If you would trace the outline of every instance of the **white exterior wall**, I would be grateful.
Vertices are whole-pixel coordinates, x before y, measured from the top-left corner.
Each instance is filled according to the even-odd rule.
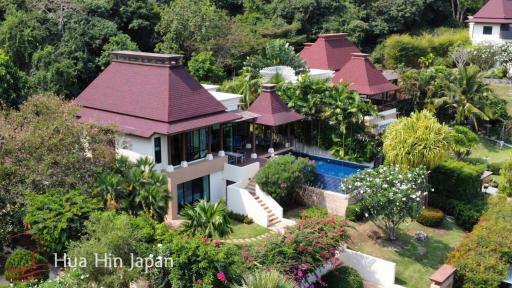
[[[254,222],[264,227],[268,227],[268,215],[262,207],[254,198],[245,188],[249,182],[246,180],[227,186],[227,198],[228,210],[239,214],[246,215],[253,219]]]
[[[374,287],[391,288],[402,287],[395,284],[395,276],[396,264],[392,262],[358,252],[348,249],[339,249],[336,254],[334,261],[327,261],[325,265],[319,268],[313,273],[307,275],[306,278],[307,283],[313,283],[318,276],[322,276],[334,269],[333,263],[341,263],[341,265],[351,267],[358,271],[365,283],[365,287]]]
[[[502,25],[498,24],[475,23],[469,23],[469,28],[470,38],[473,44],[484,43],[493,43],[497,44],[506,41],[511,41],[509,40],[505,40],[501,39],[500,26]],[[492,26],[492,34],[487,35],[483,33],[483,26]]]
[[[168,155],[167,154],[167,137],[163,135],[156,134],[149,138],[145,138],[132,135],[125,134],[121,134],[116,137],[116,146],[119,154],[122,155],[127,156],[130,160],[135,161],[139,158],[145,157],[149,157],[154,160],[154,137],[161,137],[161,148],[162,162],[156,165],[155,169],[159,170],[167,168]]]
[[[226,199],[226,182],[223,178],[223,171],[219,171],[214,173],[210,174],[210,202],[215,203],[221,199],[224,198],[225,201]]]
[[[256,196],[257,194],[260,198],[271,210],[279,219],[283,219],[283,209],[270,195],[263,191],[262,191],[260,187],[256,184],[255,190]]]
[[[260,167],[259,162],[256,162],[242,167],[240,167],[226,163],[224,165],[224,172],[223,177],[226,181],[227,180],[234,182],[237,182],[244,181],[250,178],[253,178],[258,171]]]

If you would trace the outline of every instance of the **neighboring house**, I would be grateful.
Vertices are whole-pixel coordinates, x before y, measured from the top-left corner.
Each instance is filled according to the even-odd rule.
[[[469,30],[470,38],[473,44],[482,43],[501,43],[505,41],[512,41],[512,0],[490,0],[473,16],[469,16],[467,21],[469,24]]]
[[[373,104],[377,106],[380,115],[376,117],[370,117],[366,119],[368,124],[375,126],[375,132],[380,132],[388,125],[396,120],[397,114],[395,106],[397,86],[388,81],[381,71],[376,68],[368,59],[368,55],[361,52],[347,37],[348,33],[336,33],[334,34],[320,34],[315,43],[305,43],[305,47],[299,54],[309,68],[318,71],[332,71],[333,75],[330,81],[335,85],[341,83],[345,83],[350,88],[358,92],[362,97],[370,99]]]
[[[179,219],[179,211],[186,205],[203,198],[215,203],[222,198],[228,199],[228,209],[250,215],[260,225],[268,226],[280,222],[283,209],[250,181],[261,165],[270,154],[291,146],[290,122],[302,119],[301,115],[291,111],[280,101],[273,85],[264,85],[262,93],[248,111],[236,111],[240,95],[217,92],[214,86],[203,86],[192,77],[181,63],[182,57],[178,55],[123,51],[115,51],[111,64],[78,96],[77,101],[81,106],[79,113],[80,121],[103,125],[111,125],[120,132],[115,140],[118,153],[127,156],[133,160],[146,156],[153,158],[157,169],[167,174],[171,199],[166,221]],[[256,135],[256,125],[262,125],[264,134]],[[227,185],[236,184],[232,194],[228,195]],[[282,129],[268,129],[280,125]]]

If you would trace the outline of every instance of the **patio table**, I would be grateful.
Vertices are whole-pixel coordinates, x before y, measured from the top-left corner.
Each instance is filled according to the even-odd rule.
[[[235,164],[239,163],[238,162],[238,159],[242,159],[244,155],[240,153],[230,152],[225,152],[226,155],[228,155],[228,157],[233,157],[235,160]]]

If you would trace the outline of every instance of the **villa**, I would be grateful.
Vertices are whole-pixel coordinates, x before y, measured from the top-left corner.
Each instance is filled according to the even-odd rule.
[[[512,41],[512,1],[508,0],[490,0],[473,16],[469,16],[467,21],[469,24],[469,34],[473,44],[482,43],[493,43],[498,44],[507,41]]]
[[[334,86],[344,82],[350,88],[358,92],[364,98],[370,99],[373,104],[377,106],[380,114],[376,117],[368,117],[366,120],[369,125],[375,126],[374,132],[382,132],[385,127],[396,120],[397,116],[397,111],[395,107],[397,86],[389,82],[383,74],[368,60],[368,55],[361,52],[347,37],[348,33],[336,33],[332,34],[320,34],[315,43],[305,43],[305,46],[299,54],[309,68],[316,73],[321,73],[317,71],[330,71],[332,75],[331,82]]]
[[[172,196],[166,217],[168,221],[179,219],[179,212],[186,205],[201,199],[216,202],[222,198],[226,199],[230,210],[251,216],[259,225],[270,226],[279,223],[282,218],[282,208],[250,180],[272,154],[292,150],[292,127],[290,123],[302,120],[303,116],[290,110],[280,99],[276,93],[274,85],[267,84],[262,87],[262,92],[247,111],[238,111],[238,103],[240,95],[210,91],[208,86],[203,86],[192,77],[181,63],[182,57],[178,55],[123,51],[115,51],[113,55],[113,61],[76,99],[81,106],[79,113],[80,121],[103,125],[112,125],[120,132],[116,139],[116,147],[119,154],[127,156],[133,160],[146,156],[152,157],[156,164],[156,169],[167,174],[169,190]],[[233,186],[234,192],[228,195],[228,185]]]

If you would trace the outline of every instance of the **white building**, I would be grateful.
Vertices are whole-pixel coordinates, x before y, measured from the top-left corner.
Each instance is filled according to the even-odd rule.
[[[490,0],[473,16],[469,16],[468,18],[470,38],[473,44],[482,43],[493,43],[498,44],[507,41],[512,41],[512,0]]]

